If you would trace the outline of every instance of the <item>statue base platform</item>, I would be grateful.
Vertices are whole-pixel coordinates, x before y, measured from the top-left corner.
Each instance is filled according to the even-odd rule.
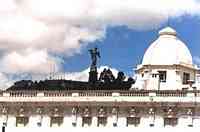
[[[89,82],[94,84],[95,83],[97,82],[97,75],[98,75],[97,71],[90,71],[89,74]]]

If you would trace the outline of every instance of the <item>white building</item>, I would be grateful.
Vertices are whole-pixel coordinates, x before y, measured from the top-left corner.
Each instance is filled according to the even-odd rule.
[[[195,82],[198,71],[197,67],[193,64],[190,52],[184,43],[178,39],[176,31],[169,27],[160,30],[158,39],[152,43],[145,53],[142,64],[138,66],[136,72],[137,78],[136,83],[131,90],[125,91],[98,90],[88,91],[75,91],[71,90],[61,91],[39,91],[33,90],[19,91],[0,91],[0,124],[6,126],[7,132],[13,128],[16,130],[28,130],[32,128],[37,128],[37,130],[55,130],[64,131],[64,128],[81,128],[85,127],[94,128],[102,127],[107,128],[117,127],[126,129],[131,128],[144,128],[155,127],[159,128],[168,127],[195,127],[200,128],[200,92],[198,88],[194,89],[187,83],[191,83]],[[133,88],[139,88],[138,90]]]
[[[180,90],[185,88],[189,88],[188,84],[196,81],[196,77],[198,72],[197,66],[194,65],[192,60],[192,56],[189,50],[185,44],[177,37],[177,34],[175,30],[169,27],[166,27],[159,32],[159,36],[149,47],[146,51],[143,58],[142,64],[138,65],[136,70],[136,74],[138,82],[132,87],[135,88],[150,90]],[[139,82],[143,85],[138,86],[137,86]]]

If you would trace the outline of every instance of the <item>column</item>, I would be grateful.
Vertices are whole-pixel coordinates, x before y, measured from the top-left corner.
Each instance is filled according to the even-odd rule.
[[[71,113],[72,113],[71,116],[71,124],[69,124],[73,127],[76,127],[77,125],[77,110],[78,108],[77,107],[73,107]]]
[[[72,127],[72,117],[71,119],[72,114],[68,115],[70,114],[65,114],[64,117],[63,121],[63,125],[62,126],[66,128]]]
[[[10,128],[15,127],[16,127],[16,116],[14,115],[8,115],[7,126],[8,127],[12,127]]]
[[[37,127],[42,127],[43,123],[42,125],[43,113],[43,109],[41,108],[37,108],[36,111],[37,115],[36,116],[36,122],[35,122]]]
[[[126,127],[126,116],[122,116],[118,115],[118,127]]]
[[[150,127],[154,127],[155,123],[154,125],[155,119],[155,108],[150,108],[148,114],[149,112],[149,125]]]
[[[94,127],[97,127],[98,117],[97,116],[93,116],[92,119],[92,125],[90,126]]]
[[[188,119],[187,117],[188,125],[187,123],[188,127],[193,127],[193,109],[189,108],[187,111]]]
[[[155,115],[155,123],[154,121],[155,127],[161,128],[164,127],[164,117],[163,117],[160,115]]]
[[[116,107],[115,106],[112,110],[112,119],[113,127],[117,127],[118,123],[118,108]]]
[[[2,126],[6,127],[7,126],[8,116],[8,108],[4,107],[3,106],[2,113]]]
[[[49,129],[50,125],[50,119],[51,121],[50,115],[43,115],[42,123],[42,127],[48,127]]]

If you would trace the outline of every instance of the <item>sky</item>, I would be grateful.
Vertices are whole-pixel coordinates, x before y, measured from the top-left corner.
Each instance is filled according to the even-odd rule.
[[[65,73],[65,79],[87,80],[90,62],[90,56],[88,50],[97,46],[102,57],[98,60],[98,66],[100,71],[106,67],[111,68],[115,75],[118,71],[122,71],[128,76],[133,76],[133,70],[135,66],[141,62],[144,52],[148,47],[158,36],[158,31],[167,26],[174,28],[177,32],[179,37],[188,47],[193,57],[194,64],[200,65],[200,0],[109,0],[75,0],[71,1],[63,0],[0,0],[0,85],[0,89],[4,89],[10,86],[14,81],[24,79],[45,79],[53,72],[58,74]]]

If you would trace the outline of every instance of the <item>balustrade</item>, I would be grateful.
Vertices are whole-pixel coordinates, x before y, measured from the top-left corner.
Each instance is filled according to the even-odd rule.
[[[154,95],[154,96],[161,97],[188,97],[192,95],[194,97],[200,97],[200,92],[199,90],[193,91],[175,90],[144,90],[126,91],[109,91],[103,90],[105,91],[97,90],[95,91],[4,91],[0,92],[0,97],[37,97],[40,95],[44,96],[45,97],[76,97],[72,95],[75,93],[80,97],[112,97],[113,95],[117,95],[123,97],[146,97]]]
[[[8,95],[11,97],[36,97],[37,95],[37,91],[14,91],[10,92],[6,92],[10,94]]]
[[[44,96],[47,97],[59,97],[72,96],[72,92],[68,92],[56,91],[44,91]]]

